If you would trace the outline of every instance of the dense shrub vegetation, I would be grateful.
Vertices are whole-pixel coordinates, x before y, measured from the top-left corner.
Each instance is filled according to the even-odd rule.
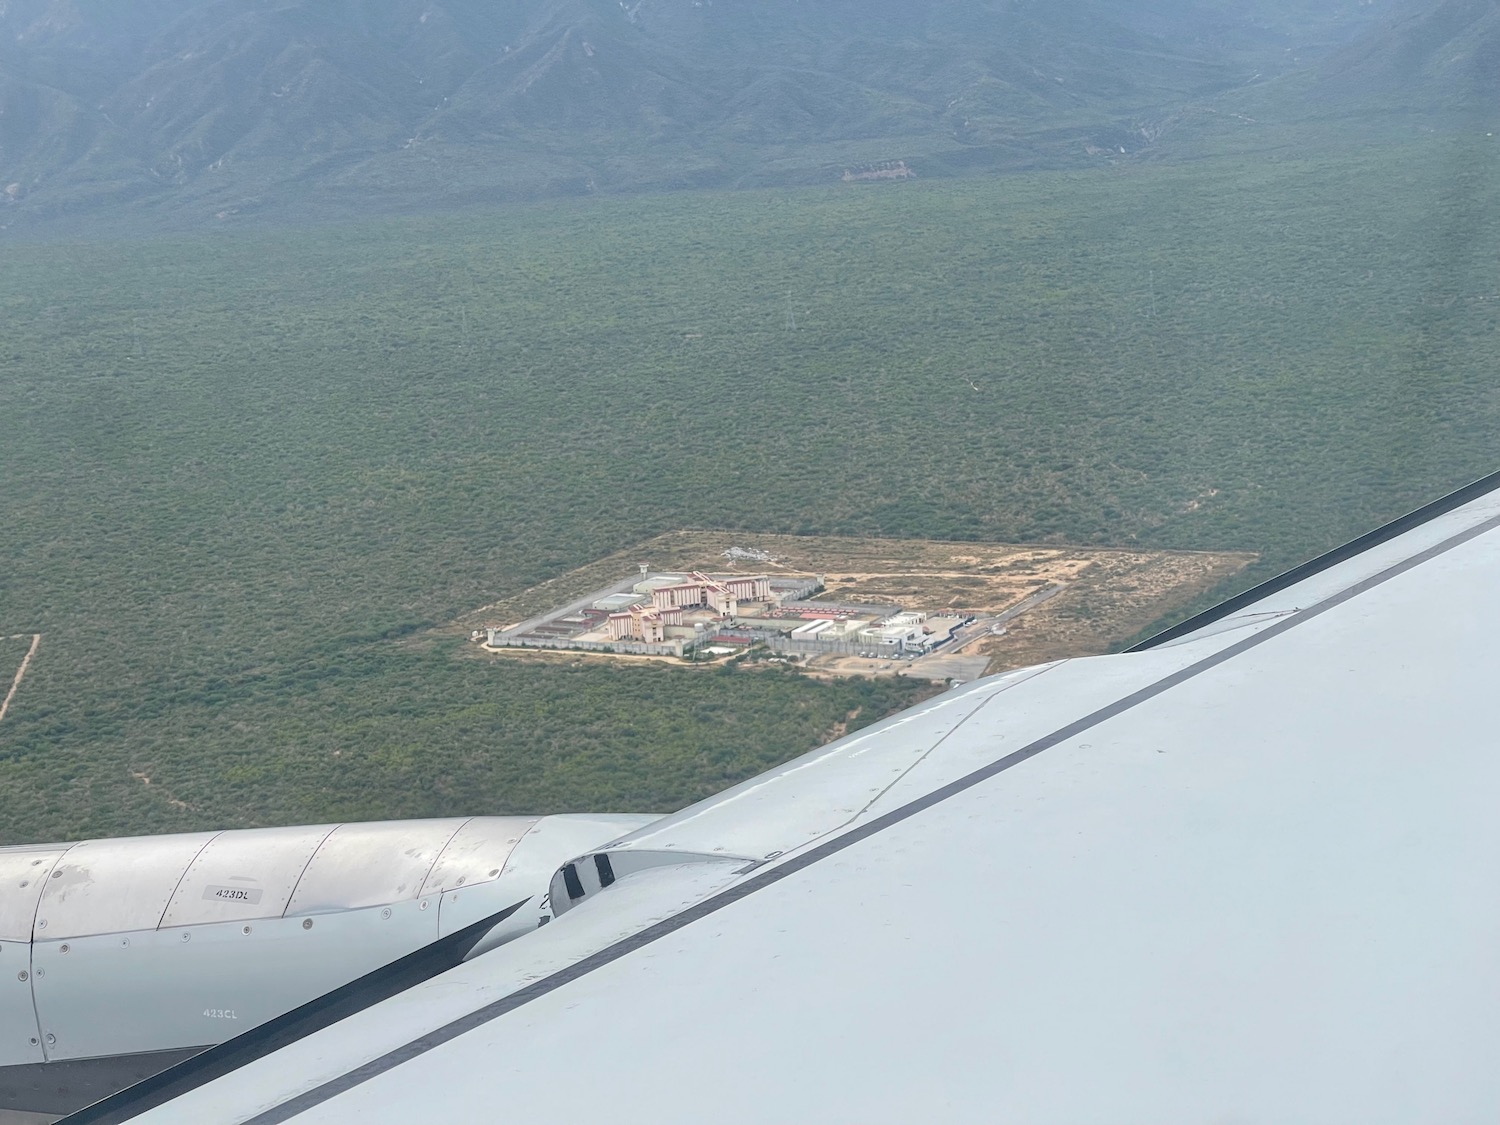
[[[785,672],[548,666],[473,660],[448,646],[412,643],[414,630],[679,525],[786,531],[1255,549],[1266,558],[1254,580],[1494,467],[1500,405],[1495,373],[1500,287],[1493,140],[1473,140],[1064,174],[551,204],[464,216],[181,240],[6,246],[0,268],[0,634],[43,631],[44,647],[0,733],[0,840],[394,814],[676,806],[812,745],[855,710],[866,721],[914,697],[907,684],[817,683]]]

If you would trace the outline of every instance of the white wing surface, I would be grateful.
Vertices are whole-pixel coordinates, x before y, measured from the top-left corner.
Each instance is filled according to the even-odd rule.
[[[194,1080],[190,1062],[169,1084],[84,1111],[77,1121],[137,1120],[155,1125],[565,1121],[626,1123],[907,1122],[1480,1122],[1500,1117],[1500,536],[1500,479],[1491,478],[1129,654],[1068,661],[974,683],[659,822],[557,872],[551,924],[428,982],[207,1082]]]

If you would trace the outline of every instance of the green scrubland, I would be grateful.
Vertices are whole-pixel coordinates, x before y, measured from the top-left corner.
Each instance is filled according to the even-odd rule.
[[[1243,549],[1262,553],[1251,583],[1497,466],[1500,260],[1494,141],[1481,134],[1319,150],[1300,147],[1086,171],[582,201],[266,233],[4,246],[0,279],[0,635],[41,631],[44,645],[0,731],[0,842],[356,817],[676,807],[917,699],[921,687],[901,681],[816,682],[790,672],[482,661],[424,628],[672,527],[836,534]]]

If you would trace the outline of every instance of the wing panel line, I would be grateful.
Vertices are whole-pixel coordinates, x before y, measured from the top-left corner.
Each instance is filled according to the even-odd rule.
[[[823,842],[605,948],[577,962],[418,1037],[366,1063],[242,1121],[242,1125],[281,1125],[294,1117],[620,959],[785,878],[962,793],[1176,687],[1500,526],[1500,515],[1465,530],[1251,636],[1245,638],[1058,729],[997,760],[835,838]]]

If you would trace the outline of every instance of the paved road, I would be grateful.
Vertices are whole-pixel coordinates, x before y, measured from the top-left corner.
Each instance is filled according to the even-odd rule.
[[[1032,595],[1004,611],[991,621],[991,625],[1003,625],[1023,614],[1037,607],[1061,593],[1067,588],[1066,584],[1059,583]]]
[[[912,673],[934,679],[946,678],[958,680],[970,680],[982,675],[990,659],[986,655],[964,655],[963,651],[965,647],[990,635],[994,627],[1003,626],[1055,597],[1066,588],[1066,584],[1056,584],[1026,598],[993,617],[981,617],[971,624],[956,631],[952,642],[930,655],[914,659],[909,666]]]
[[[1002,627],[1022,615],[1052,599],[1066,588],[1066,584],[1056,584],[1028,597],[993,617],[981,617],[971,624],[956,631],[952,642],[940,651],[946,654],[958,653],[967,646],[991,634],[991,630],[998,626]]]

